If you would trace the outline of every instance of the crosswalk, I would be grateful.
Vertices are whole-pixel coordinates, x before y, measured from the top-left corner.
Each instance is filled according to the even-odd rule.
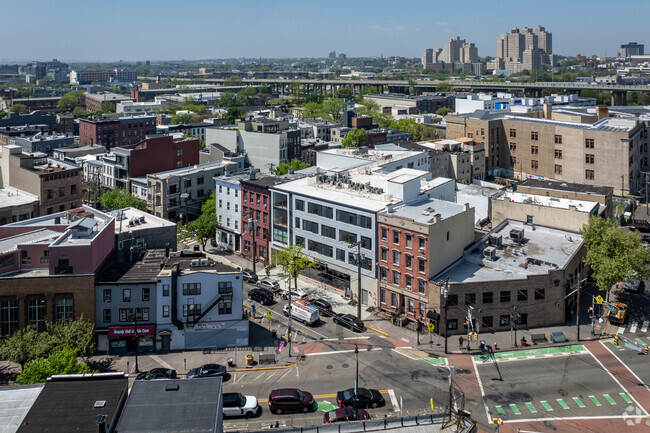
[[[560,398],[553,400],[544,400],[519,403],[512,403],[494,406],[493,414],[510,418],[515,417],[556,412],[561,412],[567,410],[575,410],[600,408],[620,405],[626,407],[634,402],[627,393],[620,392],[618,393],[570,397]]]

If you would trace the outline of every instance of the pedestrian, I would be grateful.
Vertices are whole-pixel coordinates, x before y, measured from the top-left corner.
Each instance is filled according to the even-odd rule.
[[[463,348],[463,344],[464,340],[463,336],[459,336],[459,348],[461,349]]]
[[[253,303],[251,303],[251,309],[250,307],[252,317],[255,318],[255,304]]]

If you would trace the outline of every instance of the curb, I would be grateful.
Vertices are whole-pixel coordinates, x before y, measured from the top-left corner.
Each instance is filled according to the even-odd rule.
[[[371,330],[381,334],[385,336],[386,336],[390,335],[386,333],[375,328],[371,327],[367,325],[365,327]]]

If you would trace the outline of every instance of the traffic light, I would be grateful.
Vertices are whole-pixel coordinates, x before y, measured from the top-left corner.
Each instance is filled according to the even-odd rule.
[[[474,331],[473,336],[474,341],[478,341],[478,334],[479,333],[475,332]]]
[[[494,424],[499,425],[503,425],[503,419],[501,418],[492,418],[493,425]]]
[[[619,346],[619,338],[616,334],[616,336],[614,336],[614,344],[615,346]]]
[[[646,346],[644,349],[644,354],[647,355],[649,354],[649,348]]]

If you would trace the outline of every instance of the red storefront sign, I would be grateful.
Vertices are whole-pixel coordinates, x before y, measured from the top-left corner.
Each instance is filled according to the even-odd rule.
[[[108,331],[108,338],[133,337],[136,335],[134,326],[109,326]],[[148,337],[155,336],[155,325],[137,325],[137,335],[140,337]]]

